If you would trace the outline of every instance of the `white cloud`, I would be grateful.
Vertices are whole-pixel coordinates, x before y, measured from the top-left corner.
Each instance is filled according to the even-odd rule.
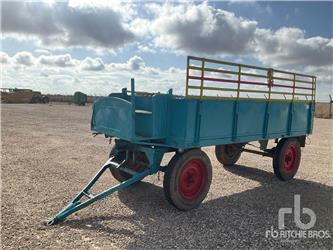
[[[36,57],[31,53],[26,51],[22,51],[17,53],[11,58],[6,53],[2,52],[0,54],[0,61],[3,65],[12,61],[12,66],[16,67],[20,65],[30,66],[45,67],[50,67],[55,69],[59,69],[63,68],[70,67],[74,68],[78,70],[95,71],[101,71],[106,70],[110,72],[113,71],[130,71],[128,72],[136,71],[149,72],[155,74],[157,74],[159,70],[157,68],[147,67],[143,59],[139,56],[134,56],[128,59],[128,61],[124,63],[115,63],[105,64],[102,59],[98,57],[96,58],[87,57],[82,60],[72,58],[70,54],[56,55],[41,55]]]
[[[127,21],[129,21],[135,18],[138,14],[137,10],[134,3],[130,1],[108,0],[100,0],[96,1],[86,0],[69,0],[68,5],[68,6],[72,8],[81,9],[92,8],[97,10],[102,9],[111,9],[116,12],[121,14],[122,18]]]
[[[228,55],[245,56],[238,59],[256,58],[266,66],[294,68],[309,74],[317,75],[319,84],[332,84],[332,60],[333,42],[332,38],[316,37],[307,37],[306,32],[297,28],[284,27],[274,30],[259,28],[256,20],[247,20],[237,16],[233,13],[212,7],[205,3],[183,3],[147,4],[140,15],[135,3],[121,3],[117,1],[72,1],[68,3],[55,1],[52,5],[39,2],[3,2],[1,27],[4,37],[10,36],[20,39],[34,39],[40,47],[53,50],[59,48],[66,50],[73,47],[78,47],[99,52],[125,51],[126,54],[134,48],[129,44],[133,43],[139,52],[155,53],[166,50],[171,53],[194,54],[221,56]],[[58,89],[57,84],[68,84],[72,90],[86,81],[92,85],[86,87],[82,90],[95,92],[119,88],[129,83],[128,79],[134,76],[144,89],[158,91],[171,86],[179,90],[183,88],[184,70],[171,68],[166,70],[148,66],[141,57],[135,56],[122,63],[106,63],[100,58],[87,57],[81,60],[72,58],[70,54],[52,55],[49,51],[38,48],[32,53],[23,50],[12,57],[0,51],[0,61],[8,70],[12,80],[4,80],[8,83],[14,83],[16,78],[23,84],[30,82],[36,86],[35,81],[40,80],[42,84],[47,84],[46,80],[50,80],[50,89]],[[268,13],[272,10],[268,6],[264,11]],[[97,54],[102,58],[106,54]],[[93,75],[90,71],[95,71]]]
[[[178,52],[208,54],[224,53],[229,54],[240,54],[248,52],[249,46],[253,39],[257,24],[255,21],[251,21],[235,16],[233,13],[211,7],[206,2],[199,5],[188,4],[178,5],[173,5],[169,3],[162,5],[151,4],[147,5],[147,9],[155,15],[155,19],[152,21],[151,30],[155,37],[155,42],[156,46]]]
[[[34,54],[43,55],[50,55],[51,54],[50,51],[49,51],[45,49],[35,49],[34,52]]]
[[[306,66],[310,65],[315,66],[332,65],[333,51],[333,39],[329,39],[321,37],[317,37],[305,38],[304,31],[297,28],[293,28],[283,27],[274,32],[274,31],[263,29],[257,29],[256,32],[255,44],[254,49],[256,52],[255,56],[263,63],[275,66],[286,66],[291,65]]]
[[[154,76],[159,76],[163,73],[159,68],[151,67],[146,66],[146,65],[143,59],[139,56],[133,56],[125,63],[112,63],[108,65],[107,66],[109,71],[116,72],[120,71],[129,72],[127,73],[131,75],[131,74],[140,75],[142,76],[147,75],[151,77]]]
[[[70,54],[66,54],[64,55],[41,55],[38,59],[39,63],[43,65],[55,66],[62,67],[72,67],[76,65],[77,64],[75,60],[73,60]]]
[[[184,89],[183,83],[185,78],[185,71],[177,68],[172,68],[165,70],[147,66],[142,58],[138,56],[134,56],[130,58],[124,63],[114,63],[106,64],[99,58],[92,58],[88,57],[82,60],[74,59],[69,54],[61,55],[42,55],[36,58],[30,53],[24,51],[18,53],[12,57],[6,56],[6,53],[0,54],[11,63],[3,64],[4,73],[3,77],[3,87],[29,88],[41,91],[45,93],[71,94],[76,91],[80,91],[94,95],[106,95],[110,93],[119,91],[124,87],[130,88],[130,78],[134,77],[136,81],[136,86],[137,90],[153,92],[161,91],[165,92],[170,88],[174,88],[176,94],[182,94]],[[22,61],[17,61],[18,58],[30,58],[23,62],[27,66],[23,68],[17,66],[22,64]],[[71,67],[65,67],[69,62],[74,65]],[[90,71],[94,71],[93,75]]]
[[[317,83],[321,84],[322,83],[327,83],[332,86],[332,92],[333,90],[333,65],[328,65],[326,66],[317,67],[315,66],[308,66],[304,68],[304,73],[317,76]]]
[[[31,53],[26,51],[21,51],[23,52],[18,52],[13,58],[16,64],[21,65],[30,66],[34,64],[35,63],[35,59]]]
[[[114,49],[124,46],[125,44],[133,42],[136,38],[135,33],[131,30],[126,22],[121,8],[97,8],[87,5],[70,7],[68,3],[62,2],[55,3],[50,5],[42,2],[2,2],[2,21],[1,28],[4,36],[13,36],[17,38],[36,39],[44,46],[48,46],[54,48],[55,46],[66,47],[80,47]]]
[[[110,66],[111,69],[120,70],[133,70],[135,71],[143,68],[144,66],[145,68],[145,64],[142,58],[138,56],[133,56],[133,57],[129,59],[126,63],[111,63]]]
[[[48,77],[49,76],[47,72],[43,70],[42,70],[40,74],[41,76]]]
[[[51,4],[40,2],[2,2],[2,20],[1,27],[4,37],[11,36],[18,38],[34,38],[43,46],[48,46],[52,49],[60,48],[82,47],[100,52],[111,51],[141,39],[137,44],[139,52],[154,53],[158,47],[173,53],[212,55],[250,55],[266,65],[279,66],[297,65],[302,66],[319,66],[331,64],[332,60],[333,43],[332,38],[314,37],[307,38],[304,31],[297,28],[282,27],[276,31],[258,28],[256,21],[243,19],[230,12],[209,6],[207,2],[199,4],[188,3],[174,4],[168,2],[164,4],[147,3],[143,9],[152,15],[143,17],[139,15],[137,4],[131,2],[127,3],[116,1],[94,1],[85,1],[55,2]],[[266,12],[270,12],[270,5],[253,4],[253,8],[261,8]],[[39,53],[35,54],[46,54],[46,51]]]
[[[87,57],[81,62],[80,66],[83,70],[94,71],[100,71],[104,69],[105,67],[103,60],[101,58],[97,58],[93,59],[94,58]]]
[[[313,75],[317,76],[316,83],[317,87],[316,88],[316,100],[323,101],[323,100],[327,101],[329,100],[328,96],[329,94],[333,95],[333,65],[325,65],[327,66],[322,66],[318,67],[314,66],[308,66],[304,68],[303,72],[306,74]]]
[[[7,53],[0,51],[0,63],[4,64],[9,63],[9,57]]]
[[[147,4],[146,9],[154,15],[154,18],[149,26],[152,33],[155,45],[170,52],[210,55],[249,55],[257,59],[264,64],[270,66],[315,66],[332,65],[333,51],[333,39],[318,36],[306,38],[305,31],[297,28],[283,27],[275,31],[267,29],[258,28],[256,21],[246,20],[229,12],[209,6],[207,2],[197,5],[191,3],[187,4],[173,5],[168,2],[162,5],[156,4]],[[270,13],[271,7],[267,5],[264,11]]]
[[[135,57],[130,58],[128,62],[129,69],[134,70],[138,70],[143,67],[145,66],[145,64],[142,58],[138,56],[133,56]]]
[[[137,37],[143,38],[149,34],[151,22],[149,20],[141,18],[136,18],[130,23],[130,27],[132,31],[136,34]]]
[[[6,53],[0,53],[0,58],[6,58],[8,63],[3,64],[4,71],[3,82],[4,87],[13,87],[30,88],[42,91],[46,93],[53,93],[70,94],[78,90],[82,91],[88,94],[106,95],[112,92],[120,91],[121,88],[125,87],[129,88],[130,78],[135,77],[137,89],[142,91],[157,92],[166,92],[169,88],[173,88],[175,94],[184,94],[184,90],[185,70],[172,67],[168,69],[164,70],[154,67],[147,66],[143,59],[137,55],[130,58],[124,63],[114,63],[106,64],[99,58],[92,58],[88,57],[82,60],[75,59],[68,55],[55,55],[35,57],[28,52],[22,51],[10,58]],[[307,66],[303,71],[304,73],[318,76],[317,81],[318,89],[326,89],[322,86],[332,86],[332,67],[330,65],[321,67],[313,66]],[[72,67],[64,66],[69,62],[73,63]],[[16,67],[23,64],[27,67]],[[62,58],[69,58],[64,60],[59,60]],[[324,98],[323,92],[320,96]],[[94,71],[93,75],[90,71]]]
[[[152,48],[154,47],[150,45],[148,45],[148,46],[140,44],[139,46],[138,44],[138,49],[140,52],[147,53],[156,53],[156,50]]]

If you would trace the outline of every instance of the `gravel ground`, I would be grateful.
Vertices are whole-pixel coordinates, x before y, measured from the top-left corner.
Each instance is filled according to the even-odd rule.
[[[93,138],[90,132],[90,123],[91,107],[81,107],[66,105],[1,105],[2,158],[1,162],[2,198],[1,202],[2,222],[1,240],[3,249],[18,248],[43,249],[48,248],[62,249],[83,248],[210,248],[267,248],[302,247],[309,248],[332,248],[332,238],[322,239],[306,239],[288,240],[265,237],[266,230],[278,228],[278,210],[283,207],[293,207],[293,194],[301,194],[301,207],[311,208],[315,212],[317,221],[312,230],[328,230],[332,235],[332,189],[333,185],[332,164],[332,130],[333,120],[316,119],[314,133],[310,138],[312,143],[302,150],[302,160],[300,168],[294,180],[286,183],[278,181],[273,174],[271,159],[244,153],[239,161],[239,165],[225,169],[215,159],[213,146],[204,149],[211,159],[213,170],[213,181],[208,195],[200,208],[187,212],[179,212],[166,202],[162,189],[163,175],[158,179],[157,175],[147,177],[143,182],[132,186],[72,215],[63,223],[51,227],[45,226],[45,221],[65,205],[85,184],[105,161],[110,149],[108,141],[101,136]],[[287,215],[285,222],[288,229],[297,230],[292,215]],[[100,187],[116,183],[109,174],[100,181]],[[305,224],[310,219],[302,215],[302,220]],[[171,157],[167,156],[163,161],[165,165]]]

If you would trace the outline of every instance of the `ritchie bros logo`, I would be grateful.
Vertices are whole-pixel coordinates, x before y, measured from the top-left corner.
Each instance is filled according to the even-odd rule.
[[[265,236],[266,238],[271,237],[277,239],[291,240],[308,238],[319,239],[332,238],[328,230],[309,230],[313,228],[316,222],[316,214],[312,209],[304,207],[301,211],[300,194],[294,195],[294,208],[288,207],[280,208],[278,214],[278,230],[273,228],[273,226],[271,226],[270,230],[266,230]],[[300,230],[289,230],[285,229],[285,218],[287,214],[294,214],[294,221],[296,225]],[[304,224],[301,220],[301,212],[309,217],[310,217],[310,221]]]

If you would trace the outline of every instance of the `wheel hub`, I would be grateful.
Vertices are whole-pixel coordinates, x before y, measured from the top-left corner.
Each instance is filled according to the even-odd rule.
[[[284,161],[284,167],[287,171],[291,171],[296,166],[297,152],[295,145],[291,144],[292,145],[289,145],[285,152]]]
[[[207,180],[207,171],[203,162],[199,160],[194,159],[194,160],[189,161],[183,168],[180,174],[179,183],[179,191],[182,197],[188,200],[193,200],[197,198],[200,194]]]

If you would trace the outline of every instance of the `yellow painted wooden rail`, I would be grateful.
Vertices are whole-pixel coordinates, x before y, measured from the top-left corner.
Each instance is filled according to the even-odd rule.
[[[249,99],[268,100],[291,101],[299,101],[314,102],[316,90],[316,77],[314,76],[275,69],[249,65],[190,56],[188,56],[187,61],[186,86],[186,96],[190,98],[211,99],[221,98],[234,99]],[[228,85],[228,87],[210,86],[210,83],[221,83],[221,85]],[[207,91],[215,92],[218,95],[207,94]],[[235,95],[226,96],[226,93],[232,93]],[[249,94],[254,94],[258,96],[250,97]],[[190,92],[196,91],[195,94]],[[232,69],[224,69],[228,67]],[[253,77],[256,81],[252,81]]]

